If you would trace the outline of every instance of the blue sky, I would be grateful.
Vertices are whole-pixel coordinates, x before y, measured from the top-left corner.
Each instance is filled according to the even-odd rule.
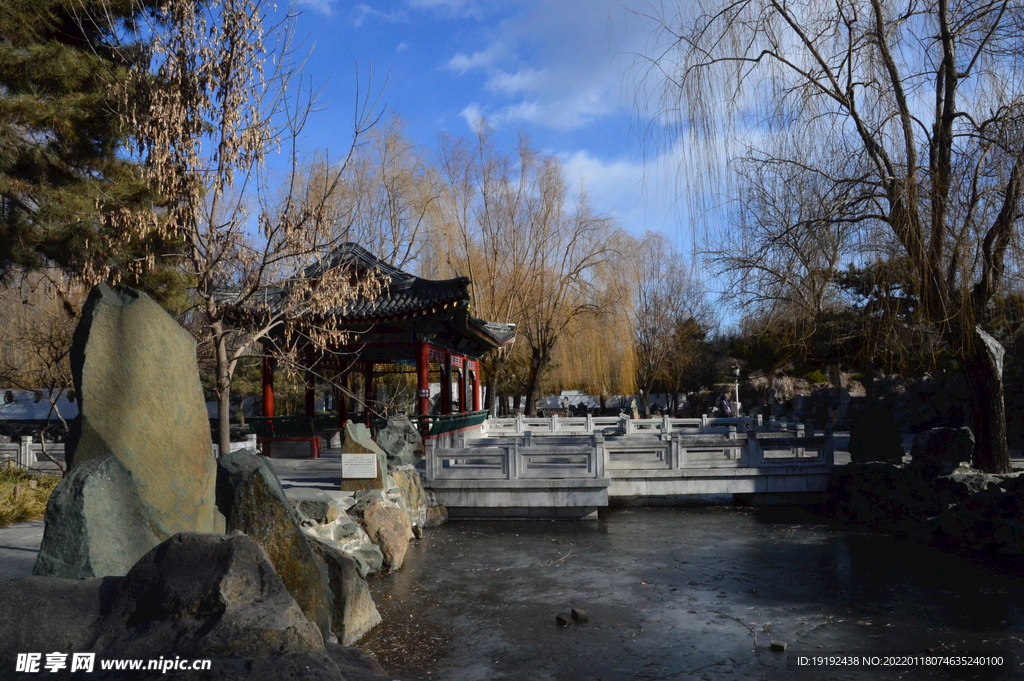
[[[644,11],[648,3],[637,0],[408,0],[349,2],[338,0],[299,0],[297,34],[312,51],[305,71],[317,83],[325,85],[320,101],[328,108],[314,117],[307,129],[307,145],[339,153],[345,150],[352,119],[356,66],[364,80],[371,66],[377,86],[388,80],[382,100],[406,119],[411,137],[430,147],[439,132],[467,136],[481,115],[496,129],[503,150],[511,153],[520,130],[528,135],[534,147],[563,159],[570,183],[585,183],[596,209],[619,219],[621,225],[638,235],[647,229],[661,230],[687,252],[692,238],[673,205],[677,175],[657,149],[645,147],[638,132],[647,122],[635,115],[632,74],[636,54],[646,50],[650,25],[630,10]]]

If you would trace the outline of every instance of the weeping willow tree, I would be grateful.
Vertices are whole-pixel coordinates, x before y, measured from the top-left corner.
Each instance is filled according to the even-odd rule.
[[[805,241],[792,242],[793,235],[834,234],[840,262],[860,265],[882,259],[901,263],[899,282],[914,303],[918,321],[933,326],[962,368],[971,394],[971,421],[977,440],[973,464],[987,472],[1009,472],[1002,376],[1002,347],[982,329],[991,301],[1015,270],[1024,182],[1024,54],[1024,6],[1015,0],[793,0],[741,0],[734,2],[700,0],[662,5],[665,11],[655,16],[654,42],[660,50],[642,62],[649,89],[640,96],[667,143],[682,146],[687,169],[703,169],[687,179],[695,205],[717,203],[759,189],[749,178],[775,176],[778,196],[798,198],[799,210],[783,210],[756,227],[732,214],[726,216],[753,268],[762,260],[810,254]],[[771,288],[753,287],[751,296],[774,295]]]
[[[494,395],[504,373],[514,369],[527,399],[527,410],[532,414],[542,379],[551,366],[553,353],[576,317],[595,312],[594,270],[613,254],[607,242],[613,231],[607,219],[593,212],[583,192],[572,195],[557,159],[540,155],[522,138],[515,156],[496,152],[487,127],[481,127],[474,142],[443,137],[437,163],[442,192],[438,200],[422,261],[425,272],[434,277],[468,276],[472,283],[472,312],[477,317],[517,325],[515,349],[493,351],[481,362],[487,390],[488,408],[494,409]]]

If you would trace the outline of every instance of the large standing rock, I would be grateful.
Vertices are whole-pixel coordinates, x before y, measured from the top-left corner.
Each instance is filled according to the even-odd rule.
[[[334,595],[332,619],[332,630],[342,645],[351,645],[382,621],[381,617],[374,603],[365,579],[360,573],[357,561],[334,548],[313,539],[312,545],[317,554],[324,560],[327,565],[331,589]]]
[[[879,403],[871,403],[863,406],[852,419],[849,444],[851,463],[865,463],[871,461],[901,461],[903,456],[902,437],[891,411]]]
[[[288,501],[276,475],[262,458],[245,450],[239,450],[222,456],[218,460],[217,503],[226,520],[228,531],[238,530],[255,539],[266,552],[278,575],[307,618],[319,626],[325,640],[329,638],[332,596],[318,559],[300,528],[297,515]]]
[[[413,464],[417,457],[422,458],[423,454],[423,444],[422,439],[416,427],[406,415],[396,415],[388,418],[387,426],[379,431],[376,438],[377,444],[387,453],[388,463],[392,466],[399,466]]]
[[[915,439],[911,452],[912,459],[909,467],[926,475],[949,475],[963,463],[969,467],[972,458],[975,441],[973,434],[968,427],[952,428],[934,428],[918,435]]]
[[[157,537],[164,539],[180,531],[218,532],[214,499],[215,467],[209,431],[209,423],[196,362],[194,339],[144,293],[126,287],[94,286],[75,332],[70,356],[80,414],[69,448],[71,465],[114,455],[132,475],[143,508]]]
[[[142,507],[131,475],[116,458],[110,456],[81,462],[54,489],[48,504],[45,518],[46,524],[43,541],[33,570],[34,574],[74,579],[113,575],[124,576],[138,560],[160,542],[152,530]]]

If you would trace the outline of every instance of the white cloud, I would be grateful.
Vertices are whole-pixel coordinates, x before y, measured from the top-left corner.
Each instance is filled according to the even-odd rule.
[[[409,47],[408,43],[404,41],[402,41],[396,46],[395,51],[398,52],[402,52],[406,51]]]
[[[476,103],[471,103],[460,112],[460,116],[466,120],[471,130],[478,131],[484,119],[483,113],[480,108]]]
[[[487,49],[476,52],[468,56],[464,53],[460,52],[453,56],[447,63],[448,68],[460,74],[464,74],[468,71],[476,69],[489,69],[506,55],[506,47],[500,43],[492,43]]]
[[[450,17],[471,18],[482,20],[486,13],[486,3],[480,0],[407,0],[408,4],[413,8],[439,11]]]
[[[296,5],[301,8],[307,8],[316,13],[326,16],[331,16],[334,11],[334,0],[297,0]]]
[[[384,12],[376,9],[366,4],[360,3],[353,6],[350,22],[354,28],[360,28],[364,23],[370,17],[382,20],[386,22],[392,23],[405,20],[407,16],[405,12],[400,10],[395,10],[388,12]],[[301,2],[329,2],[332,0],[298,0]]]
[[[476,103],[494,124],[525,122],[558,130],[578,129],[597,118],[632,106],[632,100],[622,97],[623,90],[631,95],[631,87],[624,87],[624,63],[631,61],[631,55],[642,51],[648,33],[621,0],[520,0],[501,21],[491,22],[485,32],[486,46],[473,53],[458,52],[448,60],[447,67],[460,75],[476,70],[485,74],[487,90],[494,98]],[[407,0],[412,6],[422,8],[464,9],[472,4],[461,0]],[[643,0],[626,0],[626,4],[643,10]]]

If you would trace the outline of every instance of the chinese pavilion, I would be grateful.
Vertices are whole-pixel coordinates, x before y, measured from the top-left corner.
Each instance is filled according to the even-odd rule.
[[[468,314],[470,279],[464,277],[442,280],[425,279],[395,268],[352,242],[334,250],[324,267],[348,267],[354,277],[377,276],[382,284],[377,295],[356,298],[328,313],[341,329],[351,333],[351,343],[323,349],[299,343],[298,360],[306,369],[305,417],[313,418],[316,404],[315,375],[331,372],[340,377],[340,385],[348,385],[348,377],[355,372],[362,375],[366,421],[375,411],[376,379],[386,373],[407,373],[415,366],[417,418],[433,414],[448,415],[482,410],[479,360],[489,351],[511,344],[515,337],[515,325],[481,320]],[[264,359],[263,375],[264,417],[274,417],[273,359]],[[339,389],[335,394],[339,428],[349,417],[345,396]],[[435,376],[442,389],[432,409],[430,397],[431,374]]]

